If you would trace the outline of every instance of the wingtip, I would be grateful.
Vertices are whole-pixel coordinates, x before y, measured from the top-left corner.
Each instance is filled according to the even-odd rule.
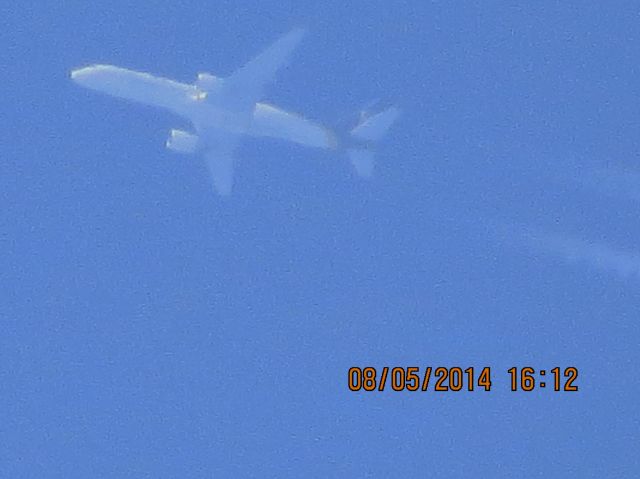
[[[226,198],[230,196],[231,196],[232,190],[232,184],[214,180],[214,189],[218,194],[219,197]]]
[[[307,28],[306,28],[299,26],[294,28],[285,36],[287,37],[296,43],[302,40],[303,38],[307,33]]]

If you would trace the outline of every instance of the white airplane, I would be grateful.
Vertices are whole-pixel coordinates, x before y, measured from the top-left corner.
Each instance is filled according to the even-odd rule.
[[[193,126],[195,134],[172,128],[165,147],[180,153],[202,153],[206,159],[216,191],[222,195],[230,195],[233,181],[234,151],[242,135],[278,138],[311,147],[330,149],[345,149],[358,174],[365,177],[372,175],[373,165],[372,142],[381,138],[398,116],[399,110],[393,106],[374,115],[363,114],[359,123],[345,140],[347,146],[339,145],[337,135],[330,129],[301,117],[260,101],[264,95],[265,86],[274,78],[278,69],[285,64],[304,34],[302,30],[296,29],[276,41],[266,50],[230,76],[223,79],[207,73],[199,73],[194,86],[110,65],[94,65],[73,70],[70,77],[79,85],[118,97],[167,109],[187,119]]]

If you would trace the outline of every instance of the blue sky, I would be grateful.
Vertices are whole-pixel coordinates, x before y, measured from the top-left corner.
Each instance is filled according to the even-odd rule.
[[[114,2],[8,3],[1,8],[2,133],[0,151],[2,272],[0,356],[0,473],[1,477],[632,477],[638,469],[640,417],[638,409],[639,284],[638,261],[640,144],[639,11],[634,5],[554,1],[532,6],[501,2],[369,2],[361,4],[327,1],[310,6],[295,2],[155,2],[151,4]],[[352,125],[361,106],[377,98],[401,106],[404,115],[379,147],[376,176],[369,183],[356,179],[344,157],[275,141],[247,140],[240,149],[233,195],[224,202],[214,195],[202,159],[175,155],[163,148],[169,129],[189,126],[169,114],[83,90],[68,79],[69,69],[93,63],[110,63],[190,82],[200,71],[226,76],[283,33],[300,25],[310,30],[289,67],[282,71],[265,99],[340,129]],[[425,393],[353,393],[347,389],[347,369],[368,366],[492,366],[494,385],[491,392]],[[573,365],[579,370],[579,392],[510,392],[506,369],[530,365],[538,369]]]

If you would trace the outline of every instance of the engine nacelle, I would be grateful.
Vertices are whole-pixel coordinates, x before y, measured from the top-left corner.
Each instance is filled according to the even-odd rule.
[[[198,149],[199,143],[199,137],[181,130],[172,129],[166,143],[166,147],[171,150],[181,153],[194,153]]]
[[[199,73],[195,84],[198,89],[205,92],[211,92],[216,90],[221,85],[222,79],[208,73]]]

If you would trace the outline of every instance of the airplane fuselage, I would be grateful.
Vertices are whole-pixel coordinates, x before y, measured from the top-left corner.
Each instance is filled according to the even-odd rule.
[[[71,76],[74,81],[84,87],[136,102],[165,108],[183,117],[191,122],[199,135],[213,129],[233,133],[231,134],[278,138],[299,143],[307,146],[323,148],[335,148],[335,136],[327,129],[301,117],[265,103],[256,103],[249,109],[234,108],[228,104],[214,92],[205,92],[196,86],[110,65],[95,65],[72,71]]]

